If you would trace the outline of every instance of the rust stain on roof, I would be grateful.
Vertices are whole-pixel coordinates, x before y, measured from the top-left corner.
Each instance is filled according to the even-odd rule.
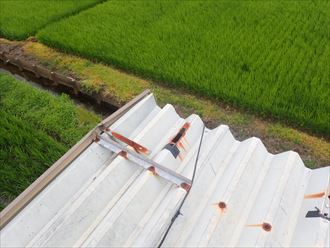
[[[148,154],[149,152],[149,150],[145,147],[122,135],[116,132],[112,131],[111,130],[111,134],[117,139],[125,143],[133,148],[136,152],[141,153]]]
[[[272,228],[271,224],[264,222],[265,223],[257,224],[250,224],[245,226],[250,227],[261,227],[264,231],[269,232],[273,229]]]
[[[324,190],[323,192],[316,193],[312,194],[308,194],[303,197],[306,199],[315,199],[323,197],[325,194]]]

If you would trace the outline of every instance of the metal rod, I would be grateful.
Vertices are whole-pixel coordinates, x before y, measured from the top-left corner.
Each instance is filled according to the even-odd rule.
[[[99,136],[99,140],[96,142],[103,147],[111,151],[121,155],[127,159],[140,166],[147,170],[150,170],[166,180],[179,186],[187,190],[187,185],[191,186],[191,180],[174,171],[167,168],[146,157],[139,154],[112,140],[107,140],[101,136]]]

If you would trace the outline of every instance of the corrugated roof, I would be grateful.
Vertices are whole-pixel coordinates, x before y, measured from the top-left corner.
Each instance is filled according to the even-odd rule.
[[[211,130],[203,128],[204,124],[198,115],[192,115],[185,119],[181,118],[170,104],[160,109],[152,94],[143,99],[110,127],[107,133],[116,133],[128,138],[149,150],[146,156],[167,169],[175,179],[178,173],[183,178],[192,179],[200,139],[204,130],[204,134],[194,182],[178,216],[163,243],[164,247],[203,246],[277,246],[327,246],[329,242],[329,167],[313,170],[306,168],[297,153],[291,151],[275,155],[268,153],[259,138],[251,138],[241,142],[235,140],[228,127],[223,125]],[[159,245],[171,221],[187,192],[187,188],[181,186],[170,178],[157,175],[158,167],[147,170],[126,158],[128,153],[118,155],[105,148],[99,141],[93,143],[64,170],[10,221],[3,228],[0,234],[1,246],[99,246],[154,246]],[[103,132],[100,139],[106,142],[114,142],[113,138]],[[164,147],[175,139],[177,151]],[[121,145],[125,144],[116,140]]]

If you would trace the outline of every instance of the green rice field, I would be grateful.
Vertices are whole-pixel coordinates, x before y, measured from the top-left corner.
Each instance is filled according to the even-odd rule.
[[[308,129],[320,134],[329,135],[330,131],[330,27],[330,1],[283,1],[279,0],[259,1],[121,1],[113,0],[102,3],[78,14],[48,25],[37,33],[38,40],[50,46],[119,67],[148,78],[165,83],[173,87],[184,87],[199,94],[204,95],[259,114],[263,116],[279,119],[300,128]]]
[[[62,143],[58,142],[40,130],[37,130],[31,127],[28,122],[2,110],[0,110],[0,172],[1,176],[0,181],[0,199],[11,200],[27,187],[53,163],[64,154],[67,148]],[[4,208],[5,202],[0,202],[0,209]]]
[[[35,34],[39,29],[50,23],[67,16],[72,15],[82,10],[92,6],[101,1],[99,0],[79,0],[81,1],[73,0],[0,0],[0,36],[6,37],[12,39],[24,39]]]
[[[0,72],[0,176],[0,210],[4,207],[7,202],[13,199],[28,186],[67,151],[72,146],[100,121],[100,117],[82,108],[77,106],[65,95],[59,96],[55,96],[43,90],[37,89],[6,74]]]

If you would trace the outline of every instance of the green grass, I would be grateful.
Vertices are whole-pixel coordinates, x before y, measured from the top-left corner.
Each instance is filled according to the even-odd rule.
[[[102,4],[59,22],[50,25],[38,32],[37,36],[40,41],[56,48],[115,65],[151,79],[168,83],[174,87],[182,86],[199,93],[257,113],[291,123],[298,127],[306,128],[320,134],[330,135],[330,100],[330,1],[324,1],[141,1],[117,1],[113,0]]]
[[[6,74],[0,73],[0,176],[0,210],[6,202],[7,203],[14,198],[28,186],[73,145],[79,140],[92,128],[100,121],[99,117],[92,113],[88,112],[84,108],[75,106],[73,102],[65,94],[59,97],[17,80],[11,76]]]
[[[27,84],[14,79],[13,77],[0,73],[0,103],[1,109],[14,115],[18,116],[36,129],[42,130],[55,139],[63,144],[70,146],[74,145],[79,139],[99,122],[100,118],[94,114],[89,113],[83,108],[75,106],[68,96],[64,94],[58,97]]]
[[[28,122],[4,111],[0,110],[0,175],[0,198],[10,201],[27,187],[52,164],[60,157],[64,154],[68,147],[56,141],[44,132],[31,127]]]
[[[0,0],[0,7],[1,11],[0,20],[0,35],[12,39],[24,39],[36,33],[41,28],[50,23],[67,16],[75,14],[82,10],[92,6],[101,0],[83,0],[79,1],[75,0],[47,0],[49,1],[41,0]]]

